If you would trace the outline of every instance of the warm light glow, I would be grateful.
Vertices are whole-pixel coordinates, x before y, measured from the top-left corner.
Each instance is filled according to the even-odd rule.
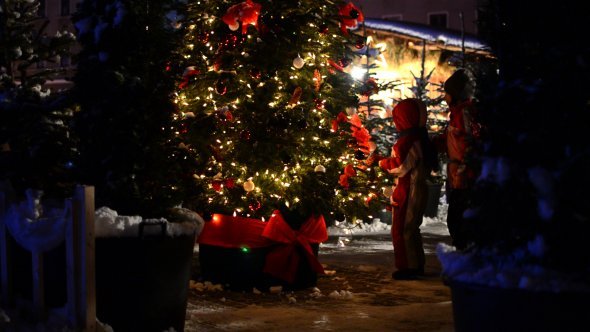
[[[357,80],[361,80],[367,74],[367,70],[364,68],[358,66],[354,66],[351,71],[350,73],[353,78]]]

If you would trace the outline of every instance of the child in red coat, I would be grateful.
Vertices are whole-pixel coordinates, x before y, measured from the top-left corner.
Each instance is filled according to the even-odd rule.
[[[426,179],[434,165],[436,161],[436,153],[429,139],[426,128],[426,107],[423,102],[417,99],[404,99],[394,107],[392,114],[394,124],[399,133],[399,137],[393,147],[391,157],[382,159],[379,164],[381,168],[396,176],[393,193],[390,199],[393,207],[392,236],[396,271],[392,275],[393,279],[403,280],[414,279],[424,274],[425,259],[420,228],[426,206],[428,189]]]

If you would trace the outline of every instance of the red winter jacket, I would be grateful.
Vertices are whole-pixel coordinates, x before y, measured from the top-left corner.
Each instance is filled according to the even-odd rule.
[[[423,160],[423,153],[424,149],[420,143],[420,134],[419,129],[424,127],[426,122],[426,109],[424,104],[418,100],[414,99],[407,99],[402,101],[394,108],[393,117],[393,121],[400,135],[393,147],[391,157],[383,159],[379,162],[380,167],[398,176],[391,200],[394,206],[405,205],[409,198],[411,181],[419,174],[420,180],[425,180]]]
[[[447,167],[447,181],[452,189],[460,189],[467,188],[473,180],[475,176],[474,171],[465,165],[465,157],[470,148],[469,142],[473,137],[474,124],[473,119],[474,106],[472,100],[469,100],[450,106],[450,120],[444,136],[446,143],[446,151],[449,159]]]

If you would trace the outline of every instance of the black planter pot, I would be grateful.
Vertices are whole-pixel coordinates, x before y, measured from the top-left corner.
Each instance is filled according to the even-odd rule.
[[[548,331],[577,331],[585,329],[590,323],[590,318],[587,314],[590,293],[581,293],[565,292],[557,293],[549,292],[499,288],[448,280],[444,282],[450,287],[452,296],[455,332],[480,331]]]
[[[161,235],[149,236],[96,238],[96,282],[97,318],[112,327],[114,331],[155,331],[160,332],[172,328],[176,331],[183,331],[188,298],[191,264],[196,234],[172,237]]]

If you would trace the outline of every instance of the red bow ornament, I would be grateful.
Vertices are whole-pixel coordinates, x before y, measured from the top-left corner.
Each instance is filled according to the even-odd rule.
[[[350,122],[351,126],[352,136],[355,138],[359,147],[363,152],[368,153],[369,151],[369,141],[371,136],[368,130],[364,127],[360,118],[357,114],[352,115]]]
[[[235,182],[233,178],[228,178],[226,179],[220,180],[216,179],[211,182],[212,186],[213,189],[218,192],[221,192],[224,186],[228,188],[229,189],[233,188],[235,186]]]
[[[232,6],[228,9],[226,13],[222,18],[223,22],[229,26],[230,30],[234,31],[238,29],[241,21],[242,27],[242,34],[246,34],[247,32],[248,25],[254,25],[255,28],[258,29],[258,19],[261,9],[261,5],[250,0],[246,0],[246,1]]]
[[[188,85],[191,78],[200,74],[199,70],[196,70],[194,66],[190,66],[186,68],[183,74],[183,78],[180,84],[179,83],[179,88],[182,89]]]
[[[294,283],[297,272],[298,266],[301,259],[305,258],[313,270],[319,274],[324,274],[324,269],[313,252],[310,243],[320,243],[326,241],[328,237],[325,222],[323,216],[312,216],[303,224],[299,230],[293,230],[286,222],[278,210],[275,210],[268,222],[262,234],[263,237],[272,241],[280,244],[267,254],[264,272],[289,283]],[[297,250],[297,246],[303,248],[303,255]]]
[[[339,14],[341,21],[340,28],[344,35],[348,35],[348,29],[357,27],[359,23],[364,21],[364,16],[362,12],[351,2],[339,8]]]
[[[351,177],[356,176],[356,172],[354,168],[351,164],[348,164],[344,169],[344,174],[341,174],[339,178],[339,184],[343,187],[348,189],[349,185],[348,179]]]
[[[342,112],[340,112],[337,117],[336,119],[332,120],[332,129],[333,131],[337,131],[340,123],[344,123],[348,121],[347,115]]]

